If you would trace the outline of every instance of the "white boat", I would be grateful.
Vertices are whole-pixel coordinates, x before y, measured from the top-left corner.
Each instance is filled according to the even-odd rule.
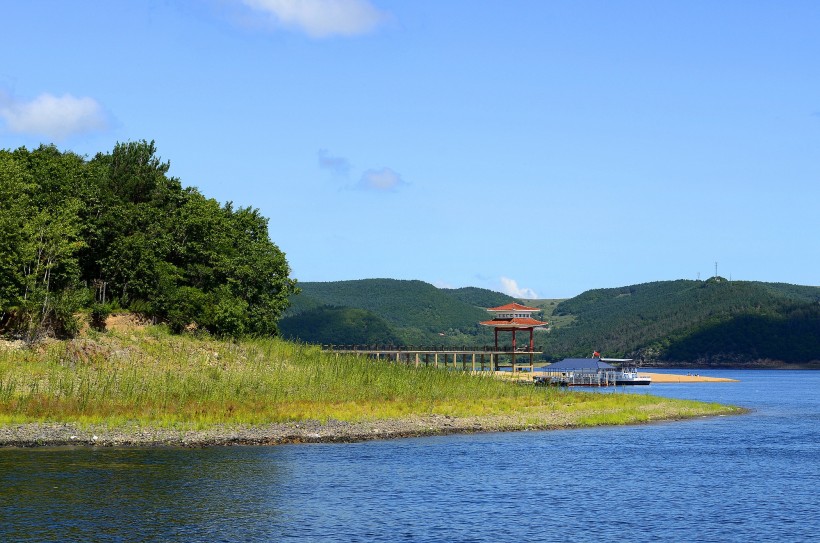
[[[642,376],[638,372],[634,367],[629,369],[623,369],[620,373],[616,373],[615,380],[615,385],[651,385],[651,377],[646,375]]]
[[[600,360],[612,364],[617,364],[620,366],[619,370],[615,372],[614,377],[616,386],[621,385],[651,385],[651,376],[640,375],[637,368],[627,365],[634,360],[632,359],[601,358]]]

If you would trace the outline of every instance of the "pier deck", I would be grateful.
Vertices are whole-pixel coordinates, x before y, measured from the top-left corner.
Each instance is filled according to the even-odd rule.
[[[426,349],[387,347],[383,348],[362,346],[352,346],[322,345],[323,351],[341,354],[350,354],[411,365],[450,368],[463,371],[498,371],[500,367],[510,367],[514,373],[524,370],[533,371],[535,356],[544,353],[540,351],[501,349],[487,349],[483,350],[436,348]],[[526,363],[521,363],[522,358]]]

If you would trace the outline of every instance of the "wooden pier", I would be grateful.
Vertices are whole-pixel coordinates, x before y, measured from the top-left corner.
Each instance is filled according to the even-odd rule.
[[[536,355],[540,355],[543,351],[484,348],[484,350],[437,348],[426,349],[422,348],[385,347],[330,345],[322,345],[323,351],[341,354],[352,354],[358,356],[365,356],[376,359],[416,366],[440,367],[463,371],[499,371],[499,367],[511,367],[513,373],[525,370],[532,372]],[[525,363],[519,363],[521,359],[525,359]]]

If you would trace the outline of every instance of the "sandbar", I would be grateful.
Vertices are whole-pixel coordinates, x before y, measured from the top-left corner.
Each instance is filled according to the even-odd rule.
[[[709,382],[739,382],[735,379],[717,377],[701,376],[701,375],[661,373],[653,373],[641,372],[641,376],[650,376],[653,384],[658,383],[686,383]]]

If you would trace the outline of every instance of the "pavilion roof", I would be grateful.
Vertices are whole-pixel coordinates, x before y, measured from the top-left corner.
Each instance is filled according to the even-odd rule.
[[[528,318],[503,318],[505,319],[498,318],[478,323],[485,326],[490,326],[498,328],[507,328],[511,329],[516,328],[533,328],[548,325],[548,322],[541,321],[527,317]]]
[[[540,308],[531,307],[520,304],[516,302],[492,308],[487,308],[487,311],[541,311]]]

